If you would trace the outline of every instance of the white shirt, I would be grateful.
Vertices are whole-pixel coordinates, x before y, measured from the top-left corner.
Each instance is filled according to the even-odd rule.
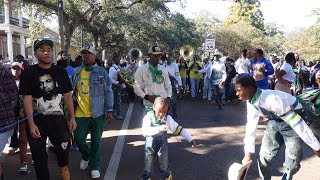
[[[247,58],[239,58],[235,63],[235,67],[238,74],[240,74],[244,73],[249,74],[249,71],[251,63],[249,59]]]
[[[147,63],[138,68],[135,74],[134,89],[134,91],[137,95],[143,99],[144,106],[145,105],[151,107],[154,105],[149,101],[142,98],[146,95],[153,95],[160,96],[165,98],[170,97],[171,99],[172,94],[172,90],[171,83],[169,78],[168,73],[164,68],[163,66],[158,65],[158,69],[161,70],[164,78],[164,82],[160,84],[153,82],[152,75],[152,74],[149,69],[149,63]]]
[[[226,78],[227,77],[225,64],[220,61],[213,61],[209,63],[209,65],[205,68],[199,71],[199,73],[207,73],[208,77],[211,78],[212,72],[215,73],[220,73],[222,74],[222,78],[220,79],[213,79],[214,82],[212,83],[216,84],[222,82],[224,82]],[[215,82],[216,81],[218,82]]]
[[[165,123],[168,129],[177,135],[181,135],[183,137],[189,142],[193,141],[193,137],[184,129],[169,115],[165,116],[161,119],[161,124],[164,123]],[[143,119],[142,132],[143,136],[152,136],[159,133],[160,131],[159,126],[152,126],[155,122],[154,118],[151,116],[155,116],[153,112],[148,112],[146,116]]]
[[[284,74],[282,78],[285,80],[290,81],[288,82],[293,82],[294,78],[295,80],[296,74],[294,72],[292,67],[289,63],[285,62],[281,67],[280,70],[282,70],[286,72],[285,76]]]
[[[182,86],[182,83],[180,74],[178,65],[174,62],[172,62],[172,63],[168,65],[169,64],[165,64],[163,65],[164,67],[167,71],[169,75],[169,77],[171,76],[175,78],[175,79],[178,83],[179,86]]]
[[[255,142],[257,126],[259,121],[259,116],[266,116],[261,111],[256,109],[255,107],[262,108],[272,112],[279,116],[283,115],[287,113],[285,116],[281,117],[281,119],[288,123],[293,129],[301,138],[304,142],[314,150],[317,151],[320,149],[320,144],[309,127],[305,122],[299,115],[292,120],[295,114],[294,112],[290,113],[286,112],[292,111],[290,106],[294,105],[296,98],[287,93],[281,91],[275,90],[261,90],[261,94],[257,97],[255,101],[250,103],[248,100],[247,105],[247,115],[246,134],[244,140],[245,145],[244,148],[245,153],[249,152],[254,154],[255,150]],[[300,103],[294,109],[301,109],[302,107]],[[255,96],[258,94],[257,92]]]
[[[120,72],[120,67],[118,65],[114,64],[110,67],[109,72],[109,76],[112,82],[112,84],[118,85],[119,83],[119,81],[117,81],[118,77],[118,72]]]

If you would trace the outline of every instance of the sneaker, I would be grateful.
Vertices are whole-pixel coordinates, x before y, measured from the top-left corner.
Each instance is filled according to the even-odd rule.
[[[18,152],[19,150],[19,148],[17,148],[9,147],[9,150],[8,151],[10,155],[12,155]]]
[[[100,177],[100,174],[99,170],[91,170],[91,178],[96,179]]]
[[[84,170],[87,169],[89,162],[90,161],[86,161],[82,159],[80,163],[80,170]]]
[[[117,120],[123,120],[125,118],[121,115],[117,115],[119,116],[116,116]]]
[[[19,174],[25,175],[29,173],[28,166],[27,168],[27,163],[25,162],[21,164],[19,170],[18,169]]]

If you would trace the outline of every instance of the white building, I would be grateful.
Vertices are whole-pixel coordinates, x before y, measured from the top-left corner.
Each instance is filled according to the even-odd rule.
[[[28,28],[29,20],[22,17],[20,12],[12,9],[13,3],[18,2],[15,0],[4,0],[4,4],[3,7],[0,7],[0,59],[4,59],[13,62],[15,56],[19,54],[24,55],[22,56],[26,57],[25,41],[25,37],[29,34]]]

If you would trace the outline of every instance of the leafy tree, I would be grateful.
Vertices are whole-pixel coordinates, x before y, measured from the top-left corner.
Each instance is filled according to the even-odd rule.
[[[249,24],[261,30],[264,30],[264,20],[262,11],[260,9],[261,4],[260,4],[259,0],[234,0],[233,4],[231,5],[230,10],[228,15],[224,21],[224,24],[227,25],[235,24],[240,22],[244,22]]]
[[[64,8],[63,17],[64,25],[63,23],[64,28],[65,44],[65,50],[68,51],[73,33],[74,33],[75,29],[81,25],[85,25],[91,23],[96,16],[103,10],[126,9],[127,9],[134,5],[134,4],[141,3],[143,0],[128,1],[128,4],[118,4],[118,1],[114,0],[103,0],[105,1],[97,0],[88,1],[86,0],[76,0],[78,1],[70,0],[64,0]],[[45,17],[54,14],[58,15],[58,0],[21,0],[22,5],[29,4],[33,4],[36,11],[40,11],[44,13],[42,17]]]
[[[286,39],[284,45],[286,51],[291,51],[299,53],[301,59],[303,59],[307,61],[313,61],[320,60],[320,53],[319,55],[320,47],[320,39],[319,41],[320,33],[320,26],[316,25],[306,29],[302,29],[288,33],[286,37]]]

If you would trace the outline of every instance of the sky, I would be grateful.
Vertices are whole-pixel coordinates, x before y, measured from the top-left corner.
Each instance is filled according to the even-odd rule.
[[[261,5],[260,9],[262,12],[266,22],[274,22],[281,26],[283,30],[287,32],[293,30],[297,28],[306,28],[315,23],[317,18],[311,15],[311,11],[317,8],[320,8],[320,0],[261,0]],[[207,11],[211,13],[217,17],[222,20],[226,17],[229,11],[229,7],[231,6],[232,2],[227,0],[228,1],[216,0],[186,0],[186,8],[182,9],[179,2],[171,2],[167,4],[171,11],[179,12],[183,14],[187,17],[192,17],[193,15],[202,11]]]

